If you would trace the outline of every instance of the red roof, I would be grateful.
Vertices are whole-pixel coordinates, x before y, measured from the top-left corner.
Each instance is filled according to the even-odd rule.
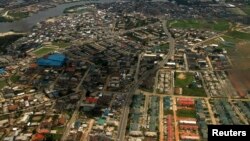
[[[38,133],[34,135],[32,141],[40,141],[44,140],[45,136],[42,134]]]
[[[68,67],[67,66],[66,71],[70,72],[74,72],[75,71],[75,67]]]
[[[30,64],[30,68],[36,68],[38,65],[34,63],[32,64]]]
[[[88,103],[96,103],[98,99],[93,97],[87,97],[86,100]]]
[[[9,111],[14,111],[19,107],[16,105],[9,105],[8,108]]]
[[[59,124],[64,125],[66,121],[67,120],[63,117],[65,116],[61,116],[58,120]]]
[[[192,130],[198,130],[198,126],[196,125],[180,125],[180,129],[189,130],[187,129]]]
[[[167,117],[167,135],[168,133],[167,139],[168,141],[172,141],[173,139],[173,132],[172,121],[172,117],[173,116],[169,115]]]
[[[178,101],[178,105],[185,106],[193,106],[195,103],[194,99],[190,98],[178,98],[177,103]]]
[[[40,128],[39,133],[44,134],[50,133],[49,132],[49,130],[47,129],[41,129]]]

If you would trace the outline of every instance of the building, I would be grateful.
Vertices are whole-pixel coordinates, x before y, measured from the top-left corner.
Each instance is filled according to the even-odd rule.
[[[191,107],[195,105],[195,103],[194,99],[190,98],[178,98],[177,100],[177,104],[180,106],[186,106],[190,107],[191,105]]]
[[[50,67],[61,67],[65,64],[66,60],[66,56],[62,54],[56,53],[51,55],[45,56],[43,57],[38,59],[37,62],[37,63],[39,66]]]

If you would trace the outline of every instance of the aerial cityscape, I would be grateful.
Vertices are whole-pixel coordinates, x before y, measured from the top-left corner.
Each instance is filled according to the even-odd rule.
[[[250,121],[250,0],[0,0],[0,141],[208,141],[208,125],[249,125]]]

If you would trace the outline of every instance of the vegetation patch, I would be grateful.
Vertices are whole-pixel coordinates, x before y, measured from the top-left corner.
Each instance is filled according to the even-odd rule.
[[[63,12],[66,13],[81,13],[91,11],[91,9],[83,5],[77,5],[75,6],[69,7],[64,10]]]
[[[59,133],[63,133],[64,127],[65,126],[58,126],[56,127],[52,127],[51,130],[56,130],[58,134]]]
[[[228,8],[228,12],[229,11],[234,14],[237,15],[246,16],[247,15],[244,10],[241,9],[237,7],[233,8]]]
[[[43,47],[39,49],[38,49],[35,51],[34,52],[35,55],[38,56],[42,56],[54,51],[56,50],[53,48]]]
[[[63,134],[46,134],[45,137],[47,141],[59,141],[61,139],[62,135]]]
[[[13,17],[14,20],[19,20],[25,18],[26,18],[30,15],[29,14],[28,12],[9,12],[8,15],[12,17]]]
[[[194,19],[190,19],[188,20],[173,20],[168,23],[168,27],[169,26],[173,28],[182,28],[186,29],[190,28],[199,29],[210,29],[216,31],[223,31],[228,30],[230,26],[229,22],[228,22],[224,20],[213,21],[199,20]]]
[[[164,111],[164,115],[173,115],[173,110],[165,109]]]
[[[24,18],[29,17],[29,13],[27,12],[8,12],[7,16],[4,16],[0,15],[0,22],[12,22],[16,20],[19,20]]]
[[[177,116],[179,117],[183,117],[196,118],[196,114],[195,110],[180,109],[179,109],[177,111]]]
[[[13,22],[13,20],[12,19],[1,16],[0,17],[0,22]]]
[[[198,87],[198,84],[201,84],[201,82],[198,82],[196,81],[193,73],[175,73],[175,87],[181,87],[183,90],[183,95],[190,96],[206,96],[205,89],[204,91],[203,87]]]
[[[237,31],[232,31],[230,32],[226,35],[233,37],[231,38],[235,38],[245,40],[250,40],[250,33],[248,33]]]
[[[166,44],[162,44],[153,48],[153,51],[160,52],[165,52],[169,49],[169,45],[167,42]]]
[[[7,45],[8,46],[20,38],[24,36],[23,35],[17,34],[15,35],[9,35],[3,36],[1,37],[0,35],[0,52],[4,52],[5,54],[6,50]]]
[[[4,80],[0,80],[0,89],[1,89],[5,86],[7,85],[6,81]]]
[[[10,79],[13,83],[17,82],[20,78],[22,76],[16,75],[12,75]]]
[[[242,11],[243,11],[248,15],[250,15],[250,5],[246,5],[240,9],[242,9]]]
[[[56,41],[52,42],[53,47],[54,46],[58,46],[60,48],[65,48],[70,46],[70,42],[60,41]]]

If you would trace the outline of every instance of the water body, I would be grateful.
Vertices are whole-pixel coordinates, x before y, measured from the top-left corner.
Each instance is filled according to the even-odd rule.
[[[41,11],[32,15],[31,16],[17,21],[11,22],[7,23],[9,22],[0,23],[0,32],[7,32],[11,30],[22,32],[26,32],[28,31],[39,22],[43,21],[50,17],[53,17],[63,15],[64,13],[63,14],[64,9],[70,7],[83,4],[90,3],[87,1],[81,1],[77,2],[69,3],[57,5],[56,7],[50,8],[43,11]],[[102,3],[114,2],[116,0],[101,0],[97,1],[93,1],[93,2]]]

